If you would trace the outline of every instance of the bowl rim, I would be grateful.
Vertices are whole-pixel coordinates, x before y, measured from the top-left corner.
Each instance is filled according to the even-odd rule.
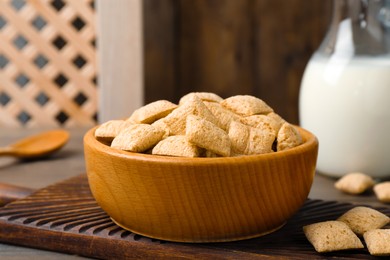
[[[261,160],[274,159],[278,157],[283,157],[311,150],[318,146],[318,139],[313,133],[299,126],[294,125],[301,134],[304,142],[300,145],[287,150],[269,153],[250,155],[223,157],[180,157],[172,156],[156,155],[126,151],[113,148],[97,140],[94,135],[95,131],[98,127],[98,125],[88,130],[85,134],[83,140],[85,146],[89,146],[101,152],[112,156],[141,161],[160,163],[189,163],[193,164],[227,163],[234,163],[243,162],[249,160]]]

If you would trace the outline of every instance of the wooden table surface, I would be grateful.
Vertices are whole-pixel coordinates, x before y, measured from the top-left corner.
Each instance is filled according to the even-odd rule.
[[[78,128],[69,130],[71,137],[66,146],[51,157],[44,160],[24,162],[8,157],[0,157],[0,182],[38,189],[85,172],[82,141],[84,133],[89,129]],[[316,174],[309,198],[314,199],[332,200],[372,205],[373,206],[384,206],[375,197],[373,193],[366,194],[358,196],[354,196],[341,193],[334,188],[334,179],[318,174]],[[0,244],[0,259],[10,259],[14,260],[25,259],[86,259],[82,257],[70,255],[4,244]],[[25,136],[39,132],[46,129],[0,128],[0,146],[4,146],[13,142]]]

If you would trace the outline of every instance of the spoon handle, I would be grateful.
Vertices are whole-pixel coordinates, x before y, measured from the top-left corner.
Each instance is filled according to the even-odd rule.
[[[13,151],[11,147],[0,147],[0,156],[5,156],[12,155],[13,153]]]
[[[0,183],[0,207],[1,207],[9,203],[18,199],[24,198],[26,197],[35,191],[34,189],[23,187],[13,185],[4,183]]]

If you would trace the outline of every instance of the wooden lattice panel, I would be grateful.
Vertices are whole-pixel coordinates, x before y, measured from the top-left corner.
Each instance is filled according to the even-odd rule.
[[[94,0],[0,0],[0,126],[23,126],[30,127],[39,125],[58,126],[92,125],[96,122],[97,110],[97,91],[96,84],[97,72],[95,43],[96,39],[96,28]]]

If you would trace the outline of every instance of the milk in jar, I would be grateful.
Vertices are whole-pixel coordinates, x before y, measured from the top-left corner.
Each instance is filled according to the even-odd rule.
[[[351,172],[362,172],[371,176],[384,179],[390,177],[390,0],[333,0],[333,10],[330,25],[323,41],[309,61],[302,78],[299,99],[299,115],[300,125],[315,134],[319,141],[319,150],[317,164],[318,172],[335,177],[340,177]]]
[[[319,140],[319,152],[317,164],[317,168],[320,172],[337,177],[341,176],[349,172],[360,171],[375,177],[383,177],[390,176],[390,57],[355,57],[345,60],[341,59],[329,60],[318,54],[313,56],[308,65],[303,77],[300,94],[300,124],[305,128],[313,132]]]

